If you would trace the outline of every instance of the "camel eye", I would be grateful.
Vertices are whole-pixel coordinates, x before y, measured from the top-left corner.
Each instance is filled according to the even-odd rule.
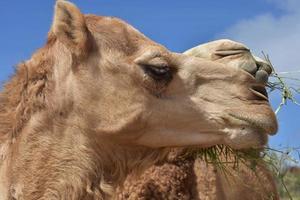
[[[145,74],[149,76],[156,81],[170,81],[172,78],[172,73],[170,67],[166,66],[161,67],[157,66],[149,65],[142,65],[142,69],[144,70]]]

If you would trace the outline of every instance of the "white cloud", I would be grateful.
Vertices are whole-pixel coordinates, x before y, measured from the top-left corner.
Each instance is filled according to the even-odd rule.
[[[223,33],[217,36],[219,39],[220,37],[229,38],[239,41],[245,44],[257,55],[261,55],[261,51],[263,51],[270,55],[271,60],[278,71],[300,71],[300,0],[265,0],[268,2],[276,6],[284,12],[281,16],[276,16],[271,13],[266,13],[255,17],[251,19],[242,20],[228,29]],[[293,75],[300,78],[300,73],[298,73]]]

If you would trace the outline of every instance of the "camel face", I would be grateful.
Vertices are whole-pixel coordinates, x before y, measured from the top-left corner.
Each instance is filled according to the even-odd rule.
[[[275,133],[277,128],[276,118],[268,102],[263,84],[258,83],[253,75],[241,69],[216,62],[171,52],[162,46],[150,40],[128,24],[116,18],[88,15],[84,16],[74,5],[63,1],[57,1],[56,10],[52,31],[57,39],[51,50],[55,53],[53,75],[55,82],[54,96],[57,107],[70,107],[74,110],[73,114],[68,116],[68,121],[75,121],[78,126],[86,127],[96,133],[96,137],[106,138],[117,143],[155,147],[186,146],[209,146],[219,144],[226,144],[236,148],[244,148],[261,146],[267,142],[267,134]]]

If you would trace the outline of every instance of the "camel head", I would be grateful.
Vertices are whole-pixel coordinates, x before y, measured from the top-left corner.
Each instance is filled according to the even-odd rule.
[[[225,62],[220,62],[216,60],[225,59],[234,60],[242,57],[251,63],[252,57],[247,57],[249,50],[234,43],[225,45],[221,42],[217,46],[221,52],[214,54],[216,58],[199,58],[187,55],[171,52],[163,46],[152,41],[128,24],[118,18],[89,15],[83,15],[76,6],[68,2],[60,0],[56,2],[54,21],[48,39],[54,41],[50,50],[53,56],[53,79],[52,110],[57,111],[68,109],[68,114],[64,116],[66,122],[75,124],[83,130],[89,130],[94,133],[93,137],[101,139],[106,138],[111,142],[123,145],[132,145],[154,147],[198,146],[203,147],[219,144],[225,144],[235,148],[245,148],[262,146],[267,142],[268,134],[276,133],[277,125],[275,116],[269,104],[263,83],[256,80],[255,75],[257,68],[248,71]],[[215,47],[207,51],[215,52]]]

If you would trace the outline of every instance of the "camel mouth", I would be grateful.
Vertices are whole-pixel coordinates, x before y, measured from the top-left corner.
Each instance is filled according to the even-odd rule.
[[[249,89],[252,93],[260,99],[260,100],[269,101],[268,99],[268,95],[266,90],[264,86],[260,85],[252,85]]]

